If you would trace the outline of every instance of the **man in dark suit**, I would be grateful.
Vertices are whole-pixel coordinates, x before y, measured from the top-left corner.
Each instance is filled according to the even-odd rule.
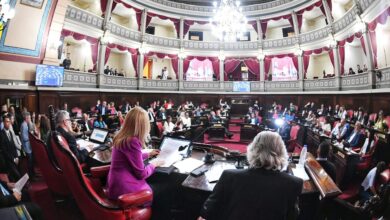
[[[361,130],[361,124],[360,122],[356,122],[355,124],[355,128],[354,129],[349,136],[345,139],[345,144],[346,142],[348,146],[353,148],[358,146],[360,143],[362,135]]]
[[[78,120],[78,124],[81,126],[81,130],[79,131],[86,132],[91,132],[92,128],[93,130],[93,126],[94,125],[90,124],[90,119],[88,114],[87,113],[83,113],[82,118],[83,119]]]
[[[166,120],[167,116],[166,111],[165,113],[165,108],[161,108],[158,114],[158,118],[164,121]]]
[[[105,101],[103,101],[102,104],[97,106],[98,113],[103,116],[107,114],[109,114],[109,109],[107,107],[107,102]]]
[[[328,141],[323,141],[319,146],[317,152],[318,156],[317,159],[316,159],[326,172],[332,179],[335,183],[336,181],[336,168],[334,164],[328,160],[328,158],[330,150],[330,145]]]
[[[123,111],[121,112],[127,114],[131,109],[131,107],[129,103],[130,102],[126,102],[122,107],[121,111]]]
[[[64,68],[65,69],[70,69],[71,63],[70,56],[69,52],[66,57],[63,61],[62,65]]]
[[[6,173],[8,174],[10,179],[13,181],[17,181],[21,176],[17,167],[19,160],[17,152],[17,149],[15,141],[15,135],[12,129],[11,121],[10,117],[7,115],[3,117],[4,129],[0,131],[0,152],[3,162],[2,162]]]
[[[276,132],[264,131],[255,136],[253,143],[248,146],[247,158],[251,169],[237,170],[225,170],[211,194],[202,207],[200,219],[215,220],[213,219],[230,220],[243,219],[247,220],[272,219],[294,219],[297,214],[297,200],[302,191],[303,180],[280,171],[287,165],[288,158],[286,149],[281,138]]]

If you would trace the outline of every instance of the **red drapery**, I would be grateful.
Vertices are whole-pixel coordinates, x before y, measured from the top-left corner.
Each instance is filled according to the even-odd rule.
[[[149,26],[151,21],[153,17],[157,17],[163,20],[168,20],[172,21],[175,27],[177,36],[179,39],[180,31],[180,19],[172,18],[161,15],[156,14],[148,12],[146,20],[146,27],[148,27]]]
[[[184,20],[184,24],[183,37],[189,32],[190,27],[196,23],[202,25],[208,24],[210,22],[206,21],[198,21],[188,20]]]
[[[203,61],[207,59],[211,61],[213,68],[214,73],[216,76],[217,80],[219,80],[220,69],[219,68],[219,61],[218,57],[211,57],[193,56],[187,56],[185,60],[184,58],[183,65],[183,77],[185,81],[186,79],[186,74],[188,70],[190,63],[193,59],[196,59],[200,61]]]
[[[303,19],[303,15],[305,11],[310,11],[317,7],[319,7],[324,16],[326,16],[325,8],[324,7],[321,0],[301,10],[296,13],[297,15],[298,25],[299,31],[301,30]]]
[[[304,74],[304,78],[306,79],[307,70],[309,65],[310,59],[312,54],[320,54],[324,52],[328,52],[332,51],[332,49],[328,47],[323,47],[321,48],[310,50],[303,51],[303,56]],[[331,57],[331,60],[333,66],[333,57]],[[332,54],[333,56],[333,53]]]
[[[130,9],[130,8],[134,10],[135,11],[136,19],[138,27],[138,31],[140,31],[141,23],[142,14],[142,10],[135,7],[129,4],[128,4],[122,0],[114,0],[114,3],[117,4],[121,4],[125,7]]]
[[[179,74],[179,70],[178,66],[179,64],[178,60],[179,61],[178,57],[174,58],[171,59],[171,64],[173,69],[176,76],[177,81],[179,79],[178,74]]]
[[[333,68],[335,66],[334,63],[334,56],[333,49],[330,49],[329,51],[329,55]]]
[[[270,55],[265,56],[264,61],[265,80],[269,79],[268,78],[268,75],[271,64],[272,59],[274,58],[278,58],[291,57],[293,62],[294,66],[298,72],[298,57],[292,53],[290,53],[288,54]]]
[[[121,51],[127,51],[130,53],[134,70],[135,70],[135,75],[137,78],[138,74],[137,70],[138,64],[138,53],[137,49],[131,48],[124,46],[116,44],[110,43],[107,46],[106,50],[105,59],[105,64],[106,64],[109,58],[109,57],[111,50],[115,48]]]
[[[356,32],[358,33],[353,34],[345,39],[338,42],[339,48],[340,66],[340,71],[341,75],[344,75],[344,71],[345,71],[344,67],[345,61],[345,47],[346,43],[350,43],[354,41],[355,37],[358,38],[360,38],[361,45],[363,48],[364,53],[366,54],[365,46],[363,37],[361,32]],[[362,41],[363,38],[363,43]]]
[[[108,47],[106,47],[105,55],[104,64],[105,66],[107,63],[110,55],[111,49]]]
[[[97,67],[98,49],[98,39],[85,35],[71,31],[64,29],[63,29],[61,33],[61,34],[62,37],[66,37],[70,36],[74,38],[74,39],[78,41],[85,40],[91,45],[91,53],[93,66],[93,70],[95,71]]]
[[[257,58],[246,58],[248,59],[244,59],[244,63],[248,68],[251,73],[255,76],[254,79],[254,80],[258,81],[260,77],[260,69],[259,62]]]
[[[228,81],[228,74],[232,74],[240,64],[242,62],[238,59],[232,58],[230,59],[225,59],[224,64],[224,80],[227,81]]]
[[[383,25],[386,23],[388,15],[389,17],[390,15],[390,7],[389,7],[385,10],[372,21],[373,22],[368,23],[368,28],[371,42],[373,54],[374,66],[376,68],[378,67],[377,50],[376,30],[376,28],[378,23],[379,23]]]
[[[249,24],[253,27],[257,34],[258,32],[257,24],[256,20],[254,21],[249,21],[248,24]]]
[[[263,20],[260,21],[260,23],[263,35],[263,39],[265,39],[268,23],[268,21],[272,20],[276,21],[282,19],[287,19],[293,28],[293,25],[292,16],[290,13],[289,15],[279,16],[280,17],[271,18]]]
[[[100,0],[101,9],[102,17],[104,17],[105,12],[106,12],[108,0]],[[112,7],[111,12],[114,10],[117,4],[118,3],[114,1]]]

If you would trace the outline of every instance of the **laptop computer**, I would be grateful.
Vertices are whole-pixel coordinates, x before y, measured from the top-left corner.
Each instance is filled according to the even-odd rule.
[[[105,129],[98,128],[94,128],[88,140],[80,139],[82,138],[76,140],[77,143],[80,147],[80,149],[85,149],[89,152],[99,149],[102,147],[106,148],[106,146],[104,145],[109,133],[109,131]]]

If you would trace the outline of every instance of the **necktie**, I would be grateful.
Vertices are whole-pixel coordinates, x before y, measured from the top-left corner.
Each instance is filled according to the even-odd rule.
[[[6,196],[10,195],[8,191],[4,188],[2,184],[0,182],[0,187],[2,192],[4,196]]]

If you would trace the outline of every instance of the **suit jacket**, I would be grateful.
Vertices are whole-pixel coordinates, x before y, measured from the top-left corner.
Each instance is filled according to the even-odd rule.
[[[0,189],[0,208],[3,208],[12,206],[17,205],[18,201],[16,199],[13,195],[13,192],[8,188],[6,183],[2,181],[0,181],[0,184],[8,191],[9,195],[5,196]]]
[[[355,147],[359,144],[361,137],[361,133],[359,132],[358,131],[354,137],[353,137],[351,141],[349,140],[354,133],[354,131],[352,131],[350,135],[345,139],[349,143],[351,147]]]
[[[103,107],[104,106],[100,105],[96,107],[98,108],[97,109],[99,113],[99,114],[103,115],[106,115],[110,114],[110,112],[108,108],[106,107],[104,107],[105,111],[104,114],[103,114],[102,110],[103,112]]]
[[[76,138],[71,134],[66,131],[61,127],[57,127],[57,129],[56,130],[65,138],[68,143],[70,149],[76,157],[80,163],[86,162],[85,161],[88,156],[88,151],[84,149],[85,150],[79,150],[77,146]]]
[[[8,161],[13,162],[14,162],[14,159],[18,157],[17,150],[16,146],[14,142],[14,137],[15,135],[11,130],[9,131],[11,136],[12,141],[10,141],[6,133],[5,129],[4,129],[0,131],[0,148],[3,154]]]
[[[211,194],[204,204],[201,211],[201,216],[209,220],[217,219],[226,220],[240,219],[251,220],[273,220],[294,219],[296,214],[296,205],[298,196],[301,194],[303,181],[300,179],[283,172],[262,169],[261,167],[256,169],[236,170],[225,170],[216,186]]]

